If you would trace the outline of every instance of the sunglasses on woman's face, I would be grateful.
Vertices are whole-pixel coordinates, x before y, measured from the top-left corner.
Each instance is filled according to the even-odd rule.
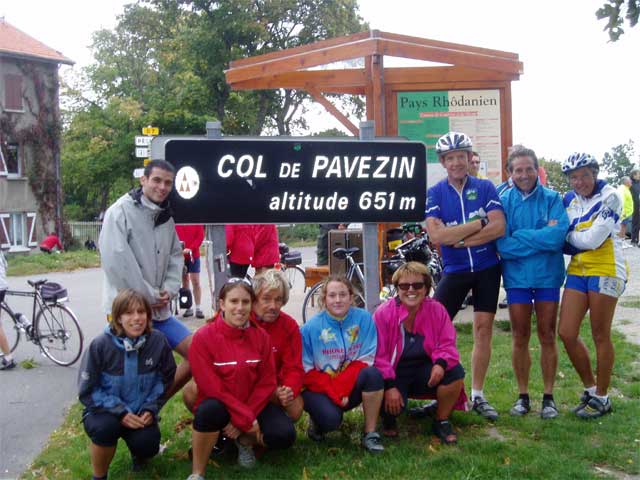
[[[397,286],[400,290],[407,291],[411,288],[413,288],[413,290],[420,290],[424,288],[425,286],[425,282],[416,282],[412,283],[399,283]]]

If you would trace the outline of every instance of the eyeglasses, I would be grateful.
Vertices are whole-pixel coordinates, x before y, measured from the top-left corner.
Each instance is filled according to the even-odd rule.
[[[230,285],[228,284],[233,284],[241,282],[247,285],[248,286],[252,287],[251,283],[248,279],[239,277],[232,277],[227,280],[225,284]]]
[[[425,282],[415,282],[413,283],[399,283],[397,286],[400,290],[407,291],[411,288],[415,290],[420,290],[424,288],[425,286]]]

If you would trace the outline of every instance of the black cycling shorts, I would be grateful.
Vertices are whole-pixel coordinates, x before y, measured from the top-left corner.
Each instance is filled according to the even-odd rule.
[[[448,273],[444,274],[437,286],[434,296],[446,309],[451,319],[453,319],[459,310],[470,289],[473,296],[474,312],[484,312],[495,313],[497,308],[497,304],[500,286],[501,272],[500,265],[497,264],[482,271],[474,272]]]

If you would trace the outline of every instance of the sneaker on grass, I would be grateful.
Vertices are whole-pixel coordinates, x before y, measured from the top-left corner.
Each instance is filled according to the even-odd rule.
[[[197,308],[196,309],[196,317],[200,319],[204,319],[205,317],[205,316],[202,310]]]
[[[521,398],[518,398],[512,407],[509,412],[511,416],[523,416],[530,412],[530,403],[525,400]]]
[[[586,407],[588,403],[591,396],[588,391],[585,390],[581,396],[580,401],[578,405],[572,409],[572,412],[577,414],[578,412],[579,411]]]
[[[190,317],[194,315],[193,309],[192,308],[188,308],[190,309],[185,310],[182,316],[186,318],[186,317]]]
[[[549,399],[550,400],[543,400],[542,407],[540,412],[540,416],[543,420],[556,418],[559,414],[558,410],[553,400]]]
[[[604,416],[612,411],[612,407],[610,399],[608,397],[604,402],[597,397],[591,396],[586,406],[575,413],[580,418],[586,419],[597,418]]]
[[[309,439],[315,442],[320,442],[324,440],[325,436],[322,432],[320,432],[315,424],[312,420],[313,419],[309,418],[309,425],[307,429],[307,435]]]
[[[380,435],[376,431],[363,434],[361,443],[364,448],[370,453],[381,453],[384,451],[384,447],[382,444]]]
[[[248,446],[244,445],[237,440],[235,441],[238,451],[238,465],[242,467],[247,469],[255,467],[256,459],[255,454],[252,446]]]
[[[472,410],[480,415],[484,418],[490,421],[494,421],[498,419],[498,414],[494,407],[491,406],[487,400],[481,397],[476,397],[473,401]]]

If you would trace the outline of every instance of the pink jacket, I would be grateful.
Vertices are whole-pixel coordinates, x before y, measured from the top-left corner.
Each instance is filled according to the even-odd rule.
[[[425,337],[423,347],[434,363],[446,362],[445,370],[449,370],[459,364],[459,353],[456,346],[456,332],[446,310],[439,302],[427,297],[423,302],[415,317],[414,331]],[[377,331],[377,348],[374,365],[382,374],[384,379],[394,379],[396,375],[395,371],[404,348],[404,336],[402,328],[402,322],[408,315],[407,308],[393,297],[377,308],[373,316]],[[457,409],[466,410],[466,395],[463,390],[455,407]]]

